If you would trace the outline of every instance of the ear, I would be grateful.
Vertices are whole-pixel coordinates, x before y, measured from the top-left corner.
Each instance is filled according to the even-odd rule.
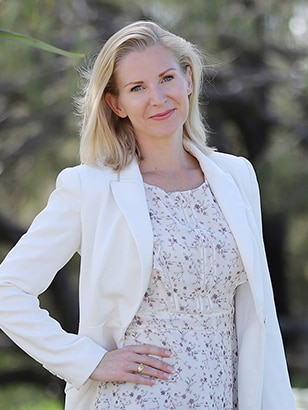
[[[193,91],[193,79],[191,67],[188,65],[187,64],[186,71],[187,88],[188,95],[190,95]]]
[[[118,101],[118,97],[115,95],[109,92],[107,92],[104,97],[107,104],[115,114],[121,118],[126,118],[127,116],[126,112],[119,106]]]

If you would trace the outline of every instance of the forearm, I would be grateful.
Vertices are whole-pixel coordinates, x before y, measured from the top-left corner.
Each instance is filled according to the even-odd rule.
[[[11,284],[0,282],[0,308],[1,326],[4,332],[18,345],[32,357],[53,373],[78,387],[85,382],[102,358],[106,351],[88,338],[68,333],[63,330],[57,321],[50,317],[47,311],[39,308],[38,300],[32,295],[23,292]]]

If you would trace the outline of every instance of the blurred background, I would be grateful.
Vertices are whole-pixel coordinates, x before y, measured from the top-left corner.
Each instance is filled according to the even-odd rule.
[[[262,198],[265,241],[271,272],[277,308],[284,339],[292,383],[296,391],[308,387],[308,187],[308,2],[299,0],[164,0],[159,1],[123,0],[0,0],[0,28],[28,35],[67,50],[85,54],[85,58],[67,58],[0,38],[0,260],[7,253],[44,205],[53,188],[58,172],[65,167],[78,164],[79,137],[72,100],[78,89],[79,81],[78,68],[83,65],[99,50],[106,39],[126,23],[145,18],[152,19],[196,44],[208,55],[209,68],[202,94],[202,106],[210,131],[210,144],[222,151],[245,156],[254,164],[259,180]],[[63,408],[63,383],[29,358],[0,331],[0,407],[9,410],[44,409],[57,410]],[[77,288],[79,259],[75,257],[58,275],[52,286],[42,297],[41,304],[60,320],[66,330],[75,331],[77,327]]]

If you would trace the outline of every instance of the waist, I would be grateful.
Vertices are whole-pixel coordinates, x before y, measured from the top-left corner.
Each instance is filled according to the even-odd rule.
[[[186,313],[167,311],[149,312],[151,311],[139,311],[133,319],[129,327],[131,329],[150,329],[157,328],[161,331],[173,329],[174,330],[186,331],[188,330],[212,332],[222,328],[233,328],[234,324],[234,312],[233,308],[228,310],[221,310],[208,313]]]

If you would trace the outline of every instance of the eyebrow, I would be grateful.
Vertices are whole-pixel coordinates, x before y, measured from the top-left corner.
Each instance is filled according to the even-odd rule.
[[[134,81],[130,82],[124,85],[124,88],[132,85],[142,84],[145,82],[143,81]],[[164,76],[167,72],[172,71],[176,71],[176,68],[170,67],[172,68],[169,68],[165,70],[157,76],[160,77]]]

